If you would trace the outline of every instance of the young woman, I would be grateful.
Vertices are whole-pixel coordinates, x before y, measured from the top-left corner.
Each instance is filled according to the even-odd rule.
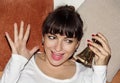
[[[95,39],[99,41],[102,45],[102,46],[95,43],[91,40],[88,41],[88,45],[91,50],[95,53],[94,62],[94,63],[91,68],[86,67],[82,64],[78,63],[72,59],[77,49],[80,44],[81,39],[83,35],[83,24],[82,20],[79,15],[75,10],[73,6],[61,6],[54,11],[49,14],[45,20],[43,24],[42,34],[43,38],[42,41],[44,49],[44,52],[37,52],[37,51],[39,47],[37,46],[32,49],[33,50],[29,50],[26,48],[26,44],[29,37],[30,29],[30,25],[28,25],[25,34],[24,33],[24,24],[25,23],[21,22],[20,30],[19,34],[17,28],[18,28],[16,22],[14,25],[14,43],[11,39],[8,33],[6,33],[6,36],[11,47],[12,51],[12,55],[5,69],[0,83],[106,83],[106,70],[107,64],[109,60],[111,52],[110,53],[110,48],[108,44],[108,42],[104,35],[100,33],[96,33],[98,34],[92,36],[92,39]]]

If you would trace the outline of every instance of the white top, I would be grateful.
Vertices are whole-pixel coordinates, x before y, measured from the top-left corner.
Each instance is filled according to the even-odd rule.
[[[106,66],[93,66],[93,68],[88,68],[84,66],[83,65],[76,62],[76,72],[73,77],[68,79],[62,80],[50,77],[45,74],[40,70],[36,64],[34,57],[34,56],[28,61],[27,59],[23,57],[16,54],[12,54],[12,56],[7,65],[5,69],[2,77],[0,81],[0,83],[106,83]]]

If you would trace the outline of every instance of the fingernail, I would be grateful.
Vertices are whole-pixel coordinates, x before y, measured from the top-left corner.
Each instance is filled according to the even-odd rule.
[[[89,42],[88,46],[92,46]]]
[[[96,35],[97,37],[99,33],[97,33]]]
[[[95,36],[95,34],[92,34],[92,36]]]
[[[87,42],[90,42],[90,40],[87,40]]]

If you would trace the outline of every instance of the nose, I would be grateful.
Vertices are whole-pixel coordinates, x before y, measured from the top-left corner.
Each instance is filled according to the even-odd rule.
[[[61,41],[60,41],[56,43],[55,49],[57,52],[61,51],[63,46]]]

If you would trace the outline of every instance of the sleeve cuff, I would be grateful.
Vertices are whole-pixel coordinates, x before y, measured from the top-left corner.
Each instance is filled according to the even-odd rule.
[[[93,66],[94,73],[95,72],[103,72],[107,70],[107,66]]]
[[[26,58],[18,54],[12,54],[11,58],[12,56],[12,60],[18,61],[22,63],[27,63],[28,61]]]

